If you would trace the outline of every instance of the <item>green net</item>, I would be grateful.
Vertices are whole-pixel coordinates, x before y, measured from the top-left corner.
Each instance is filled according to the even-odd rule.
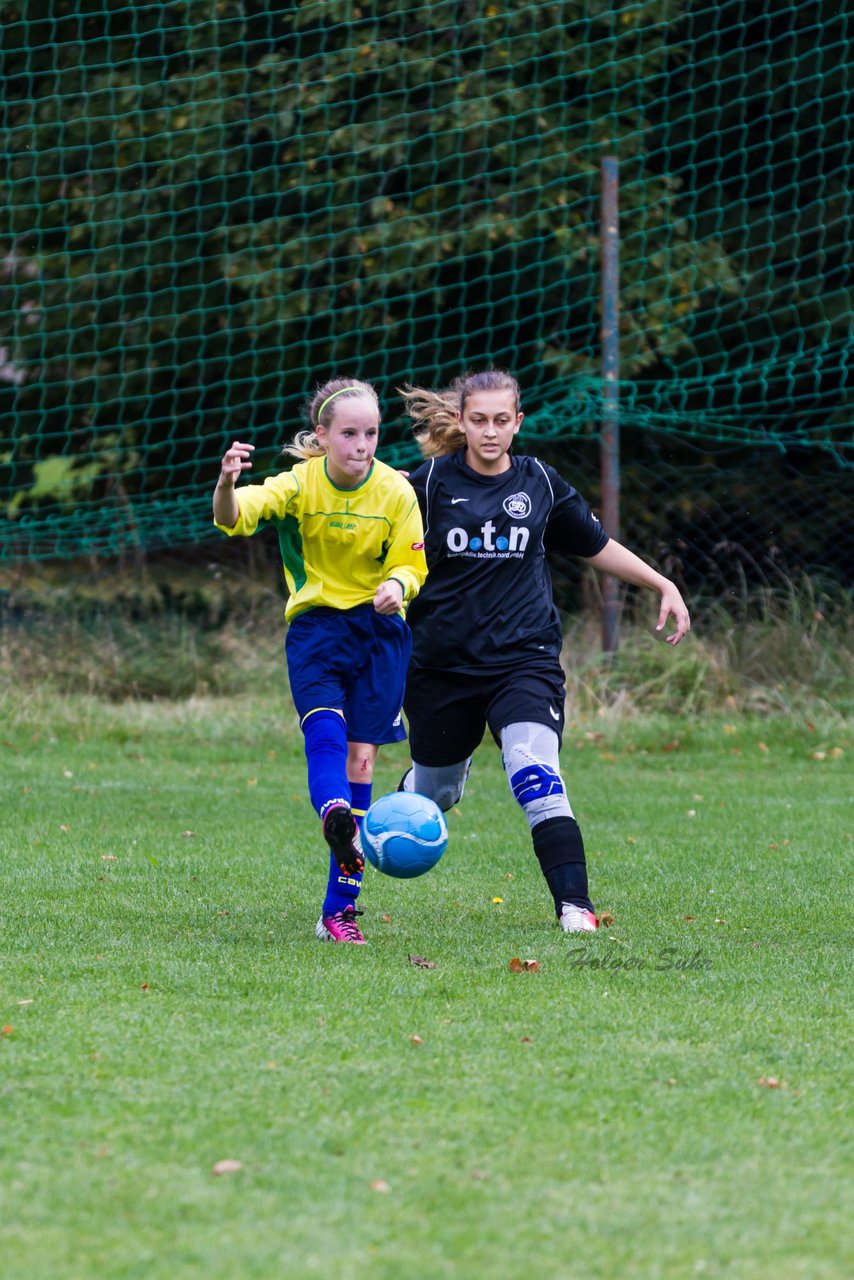
[[[8,561],[185,545],[210,536],[210,495],[225,445],[236,436],[256,443],[256,475],[279,467],[278,450],[297,430],[301,405],[317,383],[343,371],[374,382],[384,406],[384,457],[398,464],[415,458],[394,389],[406,380],[438,385],[464,369],[493,363],[516,371],[524,388],[527,439],[533,442],[594,441],[602,419],[599,208],[601,159],[608,153],[620,160],[620,398],[624,440],[668,438],[711,450],[739,447],[777,456],[805,449],[846,478],[852,439],[851,35],[854,21],[844,0],[650,0],[633,3],[364,3],[215,0],[128,4],[110,0],[13,0],[2,4],[3,76],[0,230],[0,557]]]

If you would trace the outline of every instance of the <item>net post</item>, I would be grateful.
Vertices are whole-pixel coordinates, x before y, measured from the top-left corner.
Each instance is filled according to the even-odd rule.
[[[609,535],[620,540],[620,448],[619,415],[619,162],[615,156],[604,156],[601,161],[601,201],[600,224],[601,268],[601,337],[603,386],[603,411],[600,448],[602,523]],[[619,587],[616,578],[605,574],[602,585],[602,646],[605,653],[615,653],[619,641]]]

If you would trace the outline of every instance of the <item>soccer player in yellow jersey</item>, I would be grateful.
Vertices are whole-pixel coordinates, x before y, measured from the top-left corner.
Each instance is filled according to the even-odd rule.
[[[236,481],[251,465],[253,446],[236,440],[224,455],[213,501],[214,523],[229,535],[252,536],[263,522],[276,526],[288,589],[286,650],[290,685],[305,740],[310,795],[330,850],[329,881],[315,936],[324,941],[364,943],[355,910],[364,866],[357,825],[370,803],[372,773],[378,745],[404,739],[401,711],[411,638],[404,614],[426,577],[423,525],[415,493],[402,475],[375,458],[380,418],[377,395],[370,384],[352,379],[333,379],[319,388],[307,406],[309,430],[301,432],[286,450],[303,460],[291,470],[236,489]]]

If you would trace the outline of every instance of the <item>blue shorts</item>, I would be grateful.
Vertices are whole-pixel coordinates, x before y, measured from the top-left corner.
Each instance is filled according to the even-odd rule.
[[[310,712],[323,708],[343,711],[349,741],[378,745],[401,741],[406,737],[401,714],[406,675],[411,648],[411,634],[407,623],[398,615],[379,615],[370,603],[346,611],[317,606],[292,619],[286,634],[286,652],[291,692],[301,723]]]

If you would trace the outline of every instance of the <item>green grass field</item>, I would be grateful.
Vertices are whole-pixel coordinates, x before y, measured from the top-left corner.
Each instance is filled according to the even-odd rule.
[[[571,796],[586,836],[594,898],[614,924],[585,939],[558,933],[521,812],[511,802],[495,748],[481,747],[463,805],[450,818],[450,848],[435,871],[413,883],[366,875],[365,949],[320,945],[313,937],[326,863],[305,791],[301,746],[284,687],[266,697],[113,706],[90,699],[7,692],[3,699],[0,939],[0,1212],[4,1280],[181,1280],[185,1277],[501,1277],[721,1277],[829,1280],[854,1273],[850,1239],[850,975],[851,742],[839,724],[726,718],[587,721],[570,726],[562,755]],[[394,787],[406,756],[397,748],[382,757],[375,794]],[[510,972],[512,957],[538,960],[537,972]],[[230,1175],[212,1172],[222,1159],[241,1162]]]

